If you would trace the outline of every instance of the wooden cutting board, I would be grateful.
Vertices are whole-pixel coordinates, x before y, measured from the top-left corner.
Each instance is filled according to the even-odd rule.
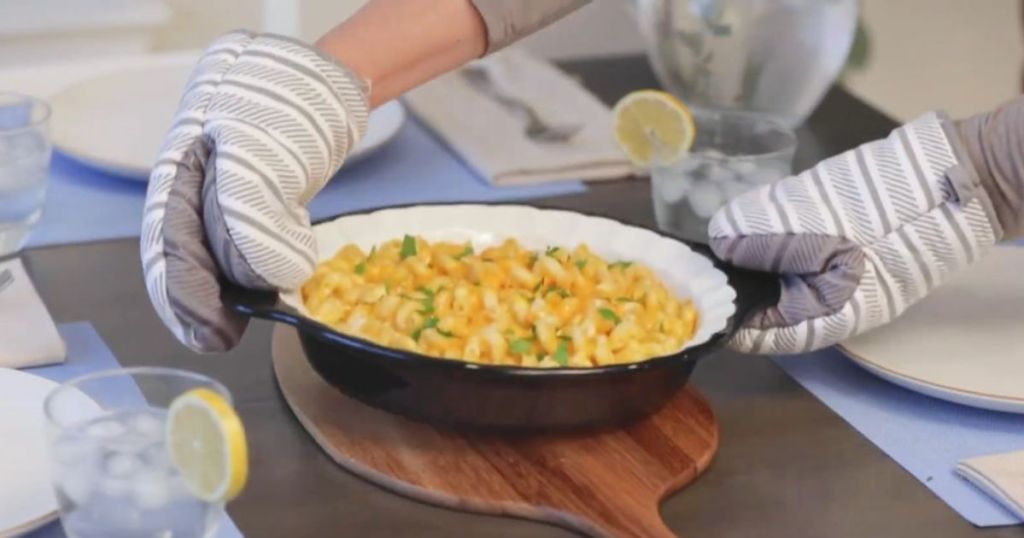
[[[676,536],[663,522],[658,509],[663,498],[691,482],[708,467],[718,446],[718,427],[705,398],[687,386],[661,412],[625,429],[598,433],[503,436],[498,434],[470,434],[439,429],[372,408],[344,395],[323,381],[306,361],[294,328],[277,324],[273,337],[273,364],[278,383],[291,409],[315,440],[340,466],[391,491],[428,503],[475,512],[521,517],[555,524],[595,536],[661,537]]]

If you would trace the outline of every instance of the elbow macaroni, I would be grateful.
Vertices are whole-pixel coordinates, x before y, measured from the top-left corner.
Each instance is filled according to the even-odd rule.
[[[315,319],[340,331],[384,345],[432,356],[490,364],[532,367],[587,367],[636,362],[674,352],[693,336],[699,320],[692,301],[677,299],[648,267],[628,262],[609,263],[582,245],[571,251],[552,246],[543,252],[530,252],[511,239],[476,254],[470,245],[428,241],[410,236],[385,243],[367,253],[351,243],[340,249],[334,257],[318,265],[314,275],[301,289],[304,304]]]

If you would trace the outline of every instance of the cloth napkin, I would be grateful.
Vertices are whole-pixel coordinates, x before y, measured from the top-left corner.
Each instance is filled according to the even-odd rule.
[[[990,455],[962,460],[956,468],[958,474],[999,502],[1020,518],[1024,520],[1024,450]]]
[[[13,278],[0,293],[0,367],[21,368],[64,362],[66,354],[65,344],[58,332],[54,322],[19,259],[14,259],[0,263],[0,287],[3,287],[3,273],[8,269]]]
[[[502,104],[493,96],[467,81],[461,69],[411,92],[405,99],[411,109],[478,173],[493,184],[501,186],[531,184],[562,180],[596,180],[618,178],[632,174],[635,170],[613,141],[610,110],[578,82],[549,63],[515,49],[509,49],[471,64],[466,68],[486,71],[495,87],[501,94],[528,104],[548,125],[578,125],[581,129],[567,142],[536,142],[525,135],[526,119],[522,113]]]

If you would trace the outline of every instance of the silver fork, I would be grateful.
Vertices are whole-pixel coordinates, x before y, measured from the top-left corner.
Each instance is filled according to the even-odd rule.
[[[562,124],[552,125],[542,119],[533,107],[524,101],[506,94],[500,90],[490,74],[485,68],[478,66],[467,66],[461,72],[464,79],[474,87],[500,104],[510,110],[525,116],[527,122],[524,128],[525,135],[532,140],[545,143],[559,143],[566,142],[579,132],[583,125],[575,124]]]
[[[0,271],[0,292],[2,292],[13,283],[14,279],[12,271],[9,269],[5,269],[2,271]]]

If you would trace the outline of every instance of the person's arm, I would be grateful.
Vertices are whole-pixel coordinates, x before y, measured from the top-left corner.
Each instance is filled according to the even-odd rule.
[[[736,349],[761,353],[797,353],[828,346],[891,321],[959,271],[980,258],[995,242],[1024,236],[1024,97],[1019,97],[990,112],[953,122],[942,114],[930,113],[897,129],[885,139],[877,140],[821,162],[807,171],[733,199],[713,217],[709,229],[712,249],[723,259],[738,266],[780,274],[783,289],[778,304],[749,319],[731,344]]]
[[[329,32],[316,42],[316,47],[338,60],[371,84],[370,105],[374,107],[484,54],[495,51],[543,27],[586,4],[588,0],[373,0],[350,18]]]
[[[576,0],[371,0],[363,9],[321,39],[315,48],[286,37],[241,31],[229,33],[210,45],[197,64],[150,179],[142,227],[141,251],[148,292],[161,319],[182,343],[200,352],[231,349],[242,336],[248,320],[224,307],[219,300],[221,283],[226,279],[249,288],[273,290],[295,289],[313,273],[318,256],[306,205],[336,172],[366,131],[369,109],[435,77],[529,33],[586,2]]]

